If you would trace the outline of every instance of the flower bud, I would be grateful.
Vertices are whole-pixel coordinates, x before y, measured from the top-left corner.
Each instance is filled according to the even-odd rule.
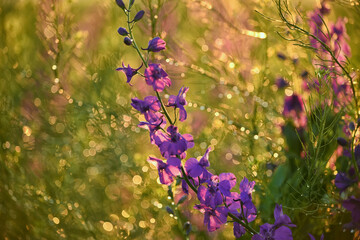
[[[116,0],[116,3],[120,8],[125,9],[126,8],[124,2],[121,0]]]
[[[133,22],[137,22],[137,21],[141,20],[144,15],[145,12],[142,10],[140,10],[135,16],[133,20]]]
[[[355,126],[354,122],[351,121],[349,124],[349,128],[352,132],[353,131],[355,130]]]
[[[166,207],[166,211],[170,214],[174,215],[174,212],[171,207],[167,206]]]
[[[136,0],[130,0],[129,7],[129,9],[132,7],[135,1]]]
[[[166,47],[166,42],[162,39],[158,37],[157,37],[153,38],[153,39],[149,41],[148,45],[149,46],[145,49],[142,50],[147,50],[153,52],[158,52],[165,49]]]
[[[118,29],[118,33],[123,36],[127,36],[128,34],[127,30],[125,28],[121,27]]]
[[[125,37],[124,39],[124,43],[129,46],[132,45],[132,41],[129,37]]]
[[[182,196],[179,200],[177,204],[181,204],[186,201],[187,197],[187,195],[183,195],[185,196]]]
[[[345,147],[349,144],[348,143],[344,138],[341,137],[337,138],[337,140],[338,144],[344,147]]]
[[[192,229],[191,223],[189,221],[185,222],[185,223],[183,227],[185,231],[186,235],[189,235]]]

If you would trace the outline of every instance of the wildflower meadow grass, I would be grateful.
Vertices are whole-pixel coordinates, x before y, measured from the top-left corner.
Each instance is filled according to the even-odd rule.
[[[254,240],[341,239],[360,239],[360,91],[359,78],[360,0],[219,0],[88,0],[22,0],[18,1],[2,0],[0,4],[0,66],[1,70],[0,129],[0,239],[250,239]]]

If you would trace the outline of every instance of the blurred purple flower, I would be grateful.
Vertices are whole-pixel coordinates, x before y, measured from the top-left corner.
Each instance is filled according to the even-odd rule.
[[[129,64],[127,68],[126,66],[125,68],[124,63],[122,63],[123,68],[119,68],[115,69],[118,71],[122,71],[126,74],[127,80],[127,84],[128,82],[130,86],[131,85],[130,82],[133,76],[137,74],[137,72],[143,65],[142,63],[141,66],[139,68],[135,69],[131,68]]]
[[[303,103],[301,99],[298,95],[294,94],[292,96],[288,96],[285,98],[283,114],[286,116],[288,116],[290,115],[292,111],[299,112],[303,112],[304,110],[304,108]]]
[[[335,185],[340,191],[340,193],[344,191],[356,181],[349,179],[345,173],[343,172],[338,172],[338,173],[335,178]]]
[[[151,157],[149,157],[148,161],[153,164],[158,168],[160,183],[164,184],[169,185],[173,182],[173,177],[180,175],[180,172],[181,160],[177,158],[173,157],[168,158],[166,163],[159,159]]]
[[[237,222],[234,222],[233,225],[233,231],[234,235],[236,238],[240,238],[242,236],[246,233],[246,229],[241,225]]]
[[[275,221],[274,226],[278,227],[279,226],[285,225],[291,227],[297,227],[291,221],[290,217],[283,213],[282,206],[277,204],[276,205],[274,211],[274,215]]]
[[[145,49],[142,50],[147,50],[153,52],[158,52],[165,49],[166,47],[166,42],[162,39],[160,37],[157,37],[153,38],[153,39],[149,41],[148,45],[149,46]]]
[[[277,78],[276,82],[276,86],[280,89],[285,87],[289,85],[288,83],[284,78],[280,77],[278,78]]]
[[[204,224],[207,225],[208,232],[212,232],[216,230],[221,227],[221,225],[225,224],[227,222],[227,218],[228,210],[226,207],[219,207],[213,208],[209,207],[204,204],[198,204],[200,205],[195,205],[194,208],[199,210],[205,214],[204,219]]]
[[[144,76],[145,74],[145,80],[147,84],[153,86],[154,91],[162,92],[164,90],[165,86],[171,86],[171,81],[166,72],[162,69],[160,64],[149,64],[149,67],[145,69]]]
[[[189,176],[193,178],[196,178],[200,176],[203,180],[204,177],[205,179],[206,180],[211,178],[206,178],[212,175],[205,169],[210,166],[209,159],[209,153],[211,149],[212,148],[208,148],[202,158],[201,158],[199,162],[198,160],[194,158],[190,158],[186,161],[185,166],[185,168]]]
[[[171,156],[180,155],[185,152],[188,148],[192,148],[194,145],[193,141],[193,137],[189,134],[185,134],[181,135],[178,131],[178,127],[172,125],[167,128],[167,133],[160,132],[154,137],[155,143],[159,148],[162,155],[162,156],[167,157],[166,158]]]
[[[145,119],[148,121],[150,121],[156,119],[157,117],[155,114],[156,112],[160,110],[161,106],[159,101],[157,97],[153,96],[148,96],[143,99],[145,100],[141,100],[137,98],[133,98],[131,99],[132,101],[131,105],[142,114],[144,114]]]
[[[360,229],[360,199],[358,199],[353,196],[352,195],[349,199],[345,200],[344,200],[342,204],[344,208],[351,212],[352,217],[352,221],[349,223],[345,225],[350,228],[355,228]]]
[[[187,113],[184,107],[187,103],[185,99],[186,95],[186,92],[190,89],[187,87],[181,87],[177,96],[172,95],[169,97],[168,104],[167,106],[170,107],[178,108],[179,110],[179,120],[182,121],[186,120],[187,116]]]

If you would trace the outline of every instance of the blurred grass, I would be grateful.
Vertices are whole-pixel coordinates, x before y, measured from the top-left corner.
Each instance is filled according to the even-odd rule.
[[[166,212],[165,206],[173,204],[167,197],[167,189],[157,183],[157,172],[145,161],[149,154],[160,156],[158,150],[149,143],[148,133],[136,127],[140,117],[130,108],[130,98],[136,96],[142,97],[149,93],[141,79],[135,76],[133,88],[127,85],[123,74],[114,70],[123,63],[138,66],[140,61],[132,50],[124,45],[116,30],[126,22],[115,2],[68,0],[59,1],[1,0],[0,5],[0,102],[0,182],[0,237],[4,239],[141,239],[182,238],[177,221]],[[240,180],[244,175],[258,183],[254,196],[259,204],[276,166],[285,161],[287,147],[280,127],[284,122],[281,112],[285,94],[302,93],[300,73],[305,70],[314,72],[310,58],[313,54],[293,46],[276,35],[276,27],[255,13],[256,9],[269,16],[275,16],[276,12],[270,1],[136,1],[135,10],[145,9],[148,15],[135,31],[138,43],[144,47],[152,35],[159,35],[167,41],[167,51],[151,56],[152,60],[163,63],[174,83],[166,94],[175,94],[180,86],[189,86],[188,101],[189,120],[179,125],[181,132],[194,134],[196,146],[188,152],[188,156],[201,156],[209,145],[215,150],[210,154],[211,171],[217,173],[233,171]],[[225,227],[225,231],[207,234],[202,223],[202,216],[192,209],[194,200],[181,206],[184,217],[194,224],[193,239],[232,238],[231,225]],[[357,36],[356,20],[360,16],[350,12],[348,29],[349,36]],[[276,77],[285,77],[291,85],[284,90],[275,87]],[[359,39],[351,41],[355,65],[359,61],[356,43]],[[273,217],[270,208],[256,222],[267,221]],[[268,38],[261,39],[251,36],[251,32],[265,32]],[[150,19],[149,5],[158,18],[156,22]],[[284,61],[276,56],[279,51],[288,58]],[[340,6],[335,13],[346,14]]]

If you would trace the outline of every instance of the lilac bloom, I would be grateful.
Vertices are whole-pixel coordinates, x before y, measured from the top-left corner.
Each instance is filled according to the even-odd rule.
[[[141,66],[139,68],[135,69],[131,68],[129,64],[127,68],[126,66],[125,68],[124,63],[122,63],[123,68],[118,68],[115,70],[119,71],[123,71],[125,74],[127,78],[127,83],[131,86],[130,82],[133,76],[137,74],[137,72],[143,65],[142,63]]]
[[[142,50],[147,50],[153,52],[158,52],[165,49],[166,45],[166,42],[162,39],[158,37],[157,37],[153,38],[153,39],[149,41],[148,45],[149,46],[145,49]]]
[[[138,125],[138,127],[146,129],[148,129],[150,134],[150,139],[152,144],[155,144],[155,137],[158,130],[162,128],[165,128],[166,124],[166,121],[164,115],[159,112],[157,112],[147,121],[149,122],[140,122]]]
[[[360,229],[360,199],[358,199],[353,196],[352,195],[349,199],[345,200],[344,200],[342,204],[344,208],[351,212],[352,217],[352,221],[349,223],[345,225],[350,228],[355,228]]]
[[[338,172],[338,173],[335,178],[335,185],[340,191],[340,193],[344,191],[356,181],[349,179],[345,173],[343,172]]]
[[[180,172],[181,160],[177,158],[173,157],[168,158],[167,162],[166,163],[159,159],[151,157],[149,157],[148,161],[153,164],[158,168],[160,183],[164,184],[169,185],[173,182],[173,177],[180,175]]]
[[[210,232],[214,231],[218,229],[224,224],[227,222],[227,218],[228,210],[226,207],[219,207],[213,208],[209,207],[204,204],[198,204],[200,205],[195,205],[194,208],[199,210],[203,213],[205,214],[204,219],[204,224],[208,226],[207,227],[208,231]]]
[[[179,109],[179,119],[180,121],[184,121],[187,117],[187,113],[184,107],[187,103],[185,99],[186,95],[186,92],[190,89],[187,87],[182,87],[179,91],[178,95],[176,96],[172,95],[169,97],[168,104],[167,106],[177,108]]]
[[[167,133],[160,132],[154,137],[155,143],[159,148],[162,155],[163,156],[167,158],[168,157],[183,154],[188,148],[192,148],[194,145],[193,141],[193,137],[189,134],[185,134],[181,135],[178,131],[178,127],[172,125],[167,128]]]
[[[156,117],[155,113],[160,110],[161,106],[159,101],[157,97],[153,96],[148,96],[143,99],[145,100],[141,100],[137,98],[133,98],[131,99],[132,101],[131,105],[142,114],[144,114],[145,119],[148,121],[149,121],[152,119],[156,119]]]
[[[240,198],[243,203],[245,203],[249,201],[252,201],[252,192],[254,191],[255,181],[249,182],[249,180],[245,177],[244,177],[240,184]]]
[[[210,173],[205,169],[210,166],[209,159],[209,153],[211,149],[212,148],[208,148],[202,158],[201,158],[199,162],[198,160],[194,158],[190,158],[186,161],[185,166],[185,168],[187,172],[190,177],[195,178],[200,176],[203,180],[204,177],[210,177]]]
[[[144,76],[145,74],[145,80],[147,84],[153,86],[154,91],[162,92],[164,90],[165,86],[171,86],[171,81],[166,72],[162,69],[160,64],[149,64],[149,67],[145,69]]]

